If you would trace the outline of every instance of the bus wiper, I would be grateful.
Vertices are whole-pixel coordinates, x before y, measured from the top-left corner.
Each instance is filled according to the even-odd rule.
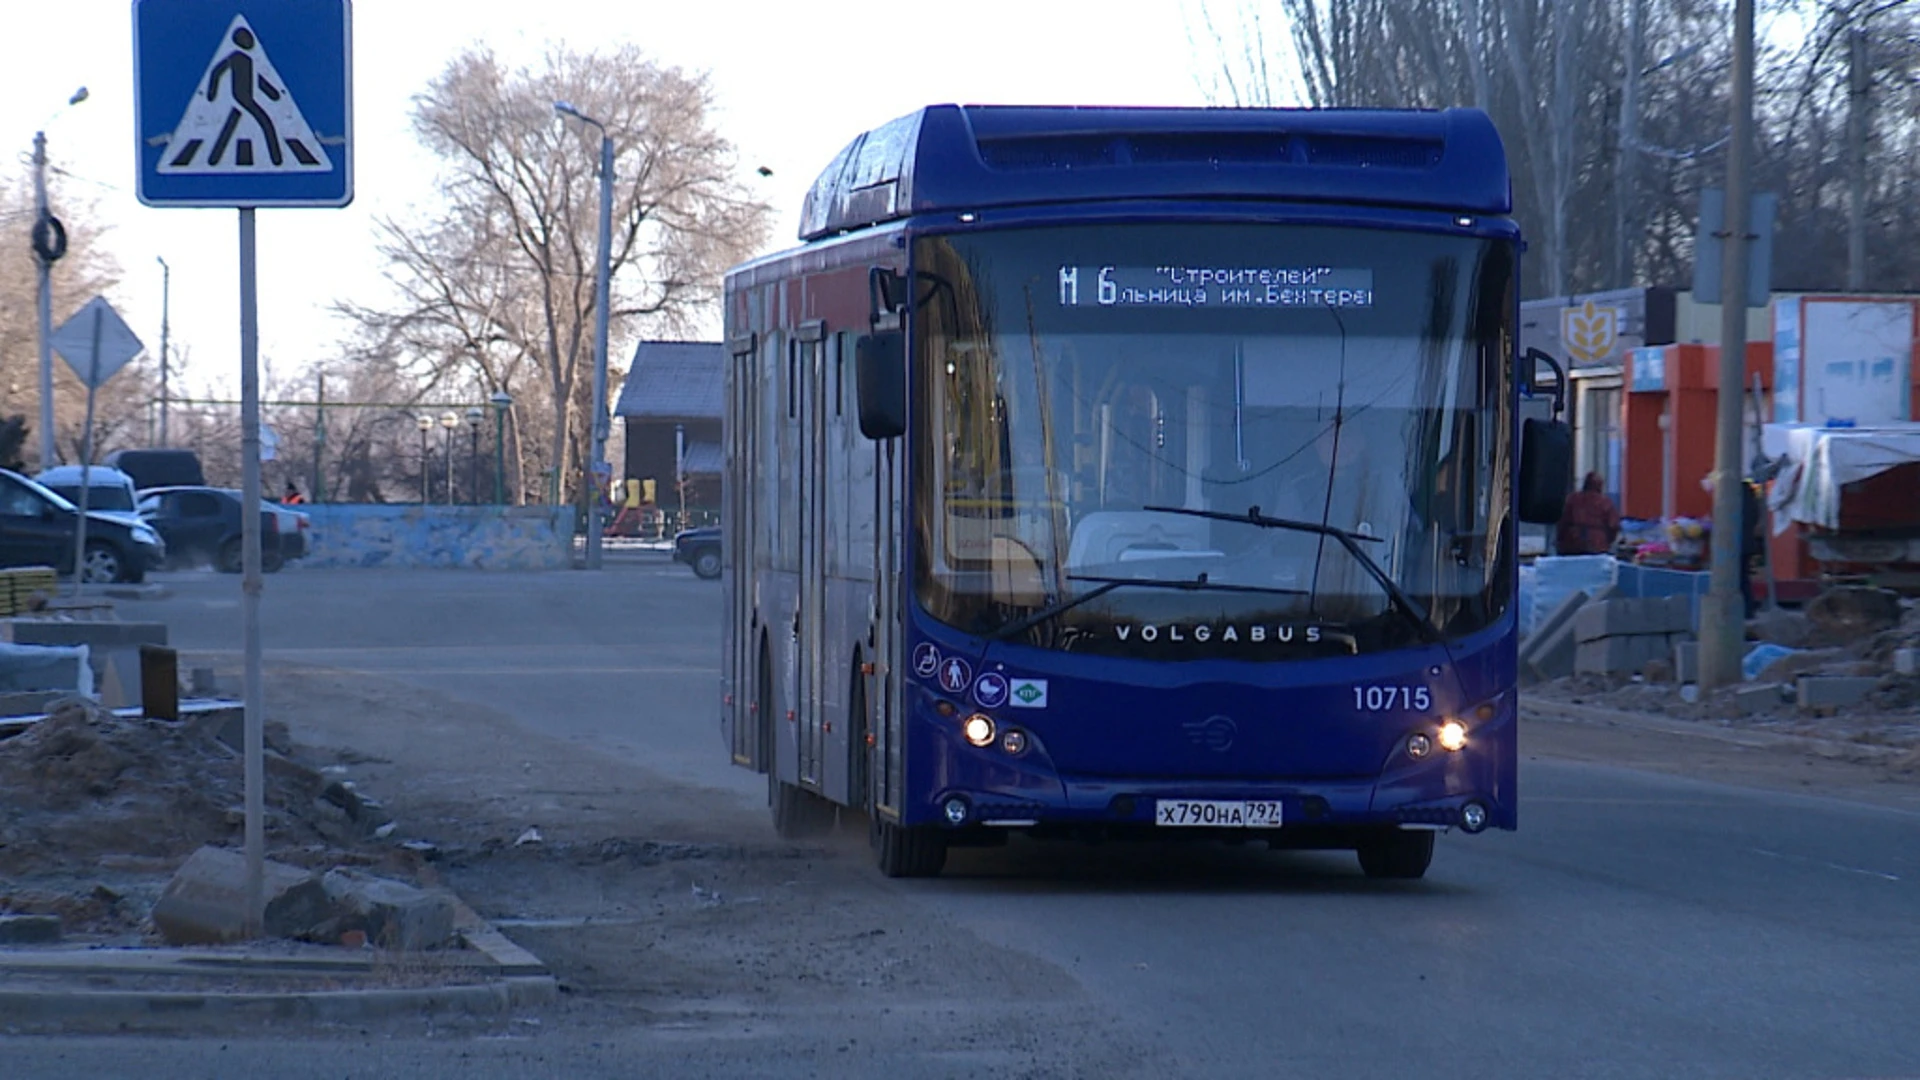
[[[1013,621],[987,636],[992,640],[1004,640],[1059,616],[1065,612],[1126,585],[1193,590],[1207,590],[1292,595],[1308,595],[1305,590],[1264,586],[1251,586],[1212,582],[1208,574],[1202,571],[1193,579],[1169,579],[1068,575],[1067,580],[1095,583],[1095,587],[1081,594],[1058,601],[1022,618]]]
[[[1144,506],[1142,510],[1231,522],[1250,523],[1261,527],[1308,533],[1334,538],[1373,577],[1387,595],[1393,607],[1401,613],[1425,640],[1435,644],[1441,644],[1440,634],[1377,562],[1360,547],[1360,542],[1383,542],[1384,538],[1317,523],[1270,517],[1261,514],[1257,505],[1243,514],[1170,506]]]

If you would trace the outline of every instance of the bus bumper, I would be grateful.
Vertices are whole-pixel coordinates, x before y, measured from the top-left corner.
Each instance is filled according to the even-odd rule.
[[[1016,756],[1000,746],[974,747],[951,724],[924,717],[929,753],[921,756],[913,789],[931,796],[906,807],[906,824],[936,824],[961,830],[1006,829],[1077,834],[1147,834],[1164,839],[1220,835],[1269,840],[1277,846],[1344,846],[1351,837],[1387,828],[1423,829],[1510,830],[1517,828],[1515,719],[1511,697],[1499,715],[1476,731],[1470,744],[1455,752],[1438,749],[1417,761],[1397,747],[1374,776],[1335,778],[1114,778],[1067,775],[1054,770],[1038,735]],[[1278,803],[1280,826],[1239,827],[1171,826],[1165,812],[1170,803]]]

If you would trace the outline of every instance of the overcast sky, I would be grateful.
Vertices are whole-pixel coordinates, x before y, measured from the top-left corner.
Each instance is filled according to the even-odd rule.
[[[773,248],[791,245],[803,191],[851,136],[930,102],[1203,105],[1182,3],[1171,0],[972,0],[960,5],[804,0],[698,3],[669,0],[360,0],[354,6],[356,200],[345,210],[261,210],[258,228],[262,354],[276,374],[292,374],[334,351],[344,329],[325,310],[335,298],[377,299],[383,288],[369,224],[378,215],[406,216],[435,199],[434,162],[418,148],[408,128],[409,101],[460,49],[484,41],[510,62],[534,61],[550,44],[636,43],[664,62],[710,72],[720,108],[718,126],[739,147],[741,169],[778,211]],[[51,158],[73,195],[92,200],[124,279],[111,299],[156,355],[159,343],[162,255],[172,267],[172,342],[191,353],[185,373],[190,389],[238,387],[237,226],[234,210],[146,209],[135,200],[131,20],[129,0],[9,1],[0,49],[0,145],[12,148],[6,172],[25,170],[34,130],[46,128]],[[67,97],[84,84],[89,100],[63,110]],[[235,0],[236,10],[271,0]],[[82,211],[56,206],[70,220]]]

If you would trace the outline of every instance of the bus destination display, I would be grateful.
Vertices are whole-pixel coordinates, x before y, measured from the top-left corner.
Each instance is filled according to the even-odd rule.
[[[1186,307],[1367,308],[1373,305],[1373,273],[1367,269],[1320,267],[1208,267],[1162,266],[1158,267],[1062,266],[1059,271],[1059,302],[1061,306],[1146,307]]]

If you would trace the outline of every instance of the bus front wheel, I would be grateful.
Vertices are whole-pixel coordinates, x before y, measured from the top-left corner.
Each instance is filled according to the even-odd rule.
[[[1361,844],[1356,851],[1362,870],[1369,879],[1418,879],[1424,876],[1432,860],[1435,833],[1424,830],[1416,831],[1394,830]]]
[[[925,877],[937,876],[944,867],[948,848],[946,837],[932,827],[907,827],[881,820],[877,810],[871,811],[870,839],[880,871],[890,878]]]

